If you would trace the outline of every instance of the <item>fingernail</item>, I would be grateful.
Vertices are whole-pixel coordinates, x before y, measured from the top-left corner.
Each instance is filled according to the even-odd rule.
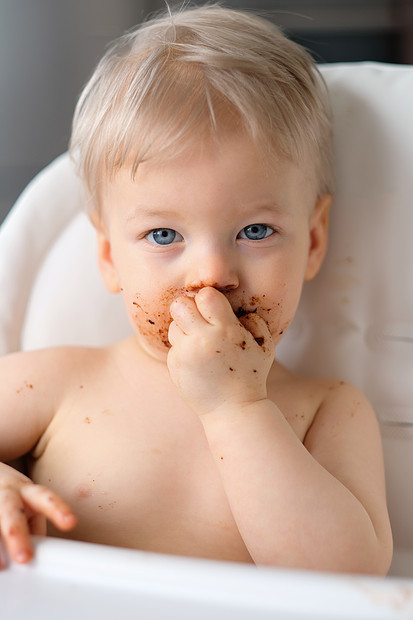
[[[26,550],[27,551],[20,551],[16,554],[15,558],[18,563],[24,563],[28,562],[31,558],[32,557],[32,553]]]
[[[77,521],[77,516],[72,513],[61,513],[62,525],[65,527],[74,527]]]

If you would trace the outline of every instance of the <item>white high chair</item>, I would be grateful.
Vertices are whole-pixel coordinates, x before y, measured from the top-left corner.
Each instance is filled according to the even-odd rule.
[[[372,401],[381,424],[385,455],[388,499],[395,544],[395,555],[389,580],[318,575],[173,558],[59,540],[37,540],[37,559],[31,567],[12,566],[2,577],[13,591],[14,580],[24,580],[24,587],[37,593],[37,606],[44,614],[53,607],[53,592],[68,593],[64,585],[76,583],[84,605],[92,605],[88,593],[106,590],[104,607],[93,607],[93,612],[114,609],[122,615],[120,600],[129,601],[148,618],[274,618],[278,612],[292,618],[396,618],[413,616],[413,491],[409,484],[413,466],[413,245],[413,67],[365,63],[322,66],[331,94],[334,112],[337,192],[331,214],[330,245],[323,268],[314,281],[306,284],[296,318],[276,354],[288,366],[301,372],[345,378],[361,388]],[[119,298],[107,294],[96,267],[94,231],[82,209],[84,196],[66,153],[44,170],[26,189],[0,230],[0,353],[61,344],[101,345],[121,338],[130,332]],[[68,601],[67,614],[59,617],[71,617],[74,609]],[[38,588],[39,582],[49,598],[43,600]],[[6,597],[6,610],[14,604]]]

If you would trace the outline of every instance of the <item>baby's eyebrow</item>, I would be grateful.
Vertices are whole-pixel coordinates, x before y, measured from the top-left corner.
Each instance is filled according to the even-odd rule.
[[[124,216],[127,223],[136,219],[142,220],[177,219],[181,214],[178,208],[161,206],[157,207],[152,205],[139,204],[135,204],[133,208]],[[239,205],[239,215],[251,213],[251,217],[255,211],[259,212],[263,217],[267,213],[272,215],[276,214],[285,216],[289,214],[289,210],[274,202],[258,201],[254,203]]]
[[[143,217],[149,219],[164,218],[168,218],[175,217],[179,214],[176,210],[163,207],[158,208],[154,207],[147,207],[138,205],[132,209],[126,216],[126,221],[128,222],[135,219],[140,219]]]
[[[258,204],[252,206],[252,209],[254,209],[265,212],[266,211],[270,213],[285,213],[286,209],[276,203],[256,203]]]
[[[291,207],[286,206],[273,202],[257,202],[257,203],[246,206],[242,208],[242,212],[253,217],[254,217],[254,213],[257,213],[257,217],[265,219],[266,215],[271,216],[276,216],[282,218],[288,218],[292,217],[293,213]]]

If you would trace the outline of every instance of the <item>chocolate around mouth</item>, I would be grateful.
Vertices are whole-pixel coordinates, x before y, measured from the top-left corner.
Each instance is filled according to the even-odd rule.
[[[234,312],[237,318],[240,318],[248,314],[256,313],[257,312],[257,308],[253,309],[254,310],[249,310],[245,308],[241,307],[237,308],[239,309],[234,310]]]

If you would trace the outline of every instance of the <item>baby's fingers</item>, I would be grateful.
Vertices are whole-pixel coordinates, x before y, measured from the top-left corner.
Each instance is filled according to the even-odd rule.
[[[4,488],[0,490],[0,528],[1,534],[7,549],[10,556],[15,562],[22,563],[28,562],[33,557],[33,549],[31,541],[27,516],[21,497],[15,489],[8,488]]]
[[[20,563],[28,562],[33,556],[33,549],[30,534],[46,534],[46,518],[53,522],[58,529],[69,530],[76,524],[76,517],[68,505],[54,492],[42,486],[30,484],[24,484],[16,488],[6,486],[0,489],[0,532],[12,561]]]
[[[36,514],[42,514],[49,520],[59,529],[66,531],[71,529],[76,525],[77,519],[71,508],[60,496],[49,489],[40,485],[32,485],[28,484],[23,486],[21,490],[21,495],[25,504]]]
[[[223,293],[212,287],[205,287],[200,290],[195,297],[195,301],[199,312],[207,322],[213,325],[217,325],[230,323],[234,321],[234,313],[230,303]]]
[[[185,335],[190,334],[194,327],[199,327],[205,323],[205,321],[199,313],[193,298],[182,296],[175,299],[172,303],[170,309],[170,313],[172,318],[176,324]]]
[[[257,344],[263,348],[263,351],[273,354],[274,347],[270,331],[264,319],[256,313],[250,313],[243,316],[239,319],[246,330],[250,332]]]

